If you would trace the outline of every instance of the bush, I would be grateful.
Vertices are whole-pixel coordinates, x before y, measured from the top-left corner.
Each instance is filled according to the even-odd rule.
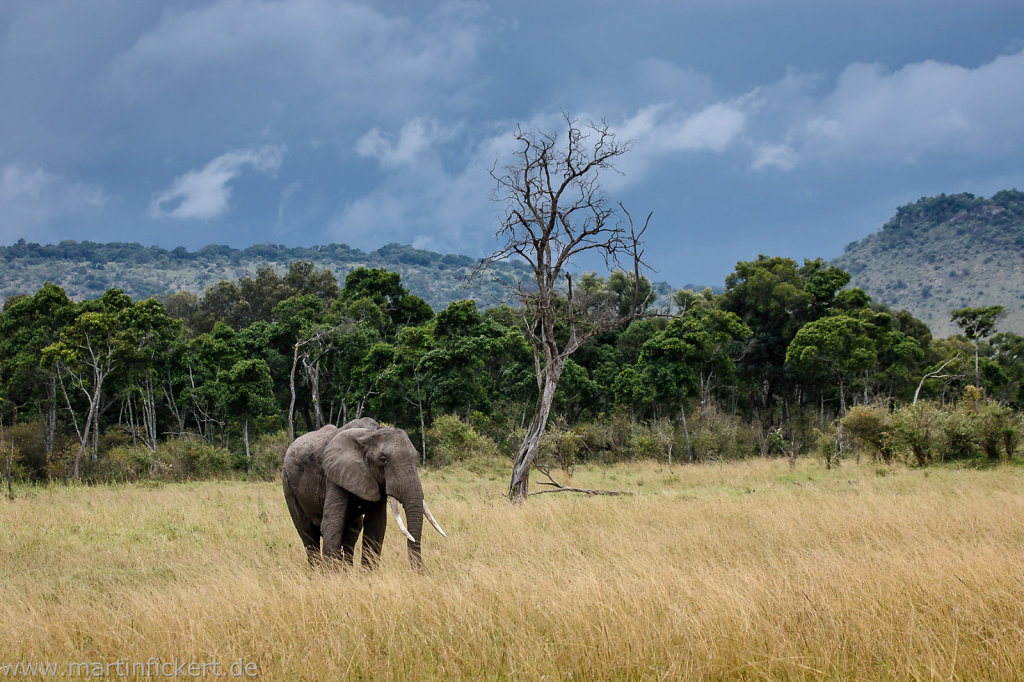
[[[471,426],[461,421],[456,414],[438,417],[427,430],[428,448],[428,460],[439,466],[468,459],[473,456],[498,456],[498,448],[494,441],[488,437],[479,433]]]
[[[540,446],[540,455],[542,459],[553,461],[566,473],[571,473],[577,462],[583,446],[583,439],[574,429],[567,427],[563,421],[557,420],[549,424]]]
[[[280,476],[281,466],[283,459],[289,445],[288,433],[285,429],[272,433],[262,434],[250,444],[250,452],[252,460],[251,476],[265,480],[270,480]]]
[[[892,427],[892,421],[888,409],[879,405],[858,405],[850,409],[841,421],[844,430],[858,445],[869,449],[876,461],[880,459],[888,464],[894,458],[893,444],[889,434]]]
[[[156,454],[145,446],[118,445],[103,453],[98,459],[96,465],[90,473],[95,479],[107,482],[130,482],[153,477],[157,461]]]
[[[667,459],[667,444],[664,438],[660,437],[650,423],[638,423],[632,431],[628,439],[628,452],[631,459]]]
[[[922,401],[915,404],[903,406],[893,413],[890,422],[891,426],[886,438],[893,452],[901,452],[913,458],[912,462],[920,466],[928,465],[936,456],[941,456],[942,430],[945,416],[936,404],[926,401]]]
[[[695,429],[691,434],[695,454],[698,459],[735,459],[744,458],[759,451],[757,435],[751,425],[746,423],[737,415],[726,413],[713,404],[705,408],[704,423],[698,436]],[[682,458],[686,455],[685,439],[680,428],[677,441]],[[697,414],[690,416],[691,429],[697,425]]]
[[[44,428],[42,422],[35,421],[27,423],[18,423],[4,427],[4,433],[5,443],[9,446],[13,445],[20,454],[20,470],[19,479],[40,481],[45,480],[50,476],[50,468],[43,438]],[[54,450],[59,451],[69,448],[67,439],[58,433],[55,437]],[[6,468],[6,459],[3,464]]]
[[[188,435],[169,439],[159,445],[155,457],[155,461],[151,470],[152,477],[164,480],[181,480],[196,479],[224,475],[230,472],[232,467],[232,456],[226,448],[211,445],[198,436]]]
[[[946,410],[941,427],[941,439],[938,451],[939,461],[959,459],[968,459],[974,457],[978,451],[977,435],[978,431],[977,420],[973,407],[961,405]]]
[[[1019,417],[1012,409],[994,402],[987,401],[978,405],[973,412],[973,435],[981,448],[990,459],[999,459],[1001,455],[1009,462],[1020,440]]]
[[[828,425],[820,429],[813,429],[813,440],[817,450],[820,454],[826,464],[826,468],[830,469],[837,463],[841,453],[840,444],[840,435],[838,429],[832,425]]]
[[[501,403],[494,406],[495,410],[489,414],[485,414],[479,411],[471,411],[468,422],[476,432],[489,438],[496,443],[501,453],[510,457],[515,456],[521,443],[525,430],[516,425],[522,415],[520,406],[512,403]],[[513,420],[513,415],[517,415],[516,420]]]

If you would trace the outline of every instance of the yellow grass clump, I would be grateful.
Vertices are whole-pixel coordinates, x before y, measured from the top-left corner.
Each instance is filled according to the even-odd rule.
[[[104,674],[117,678],[119,661],[139,678],[147,661],[220,665],[223,674],[239,661],[264,679],[500,680],[850,679],[1022,679],[1024,672],[1024,472],[1009,466],[980,470],[882,468],[849,464],[830,472],[813,463],[766,460],[675,468],[651,462],[576,469],[573,486],[637,490],[634,496],[587,498],[565,494],[541,495],[515,506],[504,499],[507,463],[494,459],[421,474],[431,508],[449,533],[447,540],[428,529],[423,543],[428,576],[411,571],[400,534],[390,529],[379,572],[309,570],[277,484],[212,482],[157,486],[28,488],[0,504],[0,663],[110,663]]]

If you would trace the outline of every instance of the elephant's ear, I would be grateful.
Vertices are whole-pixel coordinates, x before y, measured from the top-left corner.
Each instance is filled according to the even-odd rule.
[[[373,476],[365,459],[365,451],[358,441],[360,437],[368,433],[367,429],[352,428],[339,431],[328,444],[323,454],[322,463],[323,470],[328,480],[360,498],[370,501],[378,501],[380,497],[380,488]]]

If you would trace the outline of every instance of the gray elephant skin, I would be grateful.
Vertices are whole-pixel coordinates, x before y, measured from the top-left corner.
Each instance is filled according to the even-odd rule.
[[[363,536],[361,562],[365,568],[374,568],[378,565],[387,523],[387,497],[393,497],[402,505],[406,513],[408,554],[414,569],[423,570],[421,543],[425,506],[422,488],[417,473],[417,452],[404,430],[382,427],[371,418],[360,418],[339,427],[329,425],[295,439],[286,452],[282,468],[282,481],[287,507],[312,564],[325,560],[338,560],[347,565],[353,565],[355,546],[361,531]],[[443,533],[431,516],[429,521]],[[399,525],[401,520],[394,506]]]

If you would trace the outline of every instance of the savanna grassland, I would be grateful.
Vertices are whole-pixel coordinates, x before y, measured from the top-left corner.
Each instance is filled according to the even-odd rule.
[[[810,461],[760,460],[674,468],[652,462],[578,468],[571,481],[579,486],[637,490],[635,496],[587,498],[565,494],[535,496],[517,507],[505,500],[507,461],[475,461],[422,474],[428,500],[450,537],[426,531],[423,551],[430,575],[413,573],[398,532],[389,532],[379,573],[309,570],[277,484],[230,481],[122,487],[59,487],[16,489],[14,501],[0,500],[0,635],[3,663],[166,660],[256,663],[262,679],[299,680],[348,679],[758,679],[1022,679],[1024,661],[1024,469],[1007,465],[984,469],[882,467],[847,463],[831,472]]]

